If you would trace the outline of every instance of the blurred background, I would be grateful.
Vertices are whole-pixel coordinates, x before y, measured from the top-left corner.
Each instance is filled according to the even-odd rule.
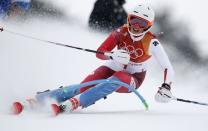
[[[0,26],[11,32],[4,31],[0,33],[0,104],[8,106],[12,101],[22,99],[33,96],[35,92],[50,89],[54,89],[64,85],[68,85],[78,83],[97,67],[104,62],[97,59],[93,54],[80,51],[52,45],[38,41],[25,38],[11,33],[13,32],[31,36],[38,38],[96,50],[98,46],[102,43],[111,31],[122,25],[126,22],[127,13],[139,3],[147,3],[151,5],[155,11],[156,17],[152,32],[156,35],[163,45],[172,63],[176,73],[172,88],[173,94],[179,97],[207,102],[208,84],[207,85],[208,74],[208,40],[207,35],[208,24],[206,1],[200,0],[196,1],[182,0],[138,0],[60,0],[56,1],[52,0],[0,0]],[[160,131],[165,129],[163,124],[165,120],[166,127],[170,130],[194,130],[199,129],[202,131],[207,129],[205,122],[207,121],[207,108],[177,103],[171,103],[171,105],[161,105],[154,102],[154,96],[158,86],[162,83],[163,77],[159,66],[153,59],[146,78],[140,90],[139,90],[151,104],[151,111],[149,115],[143,114],[145,112],[132,112],[139,114],[139,118],[135,118],[131,111],[138,108],[138,102],[133,96],[129,96],[115,94],[110,98],[80,112],[95,114],[100,111],[100,114],[94,116],[97,121],[91,121],[97,124],[96,129],[100,129],[101,124],[98,117],[110,114],[111,115],[118,111],[125,116],[125,114],[133,120],[128,123],[130,124],[146,123],[140,126],[141,129],[145,129],[148,124],[149,120],[153,123],[152,127],[148,127],[149,130],[156,130]],[[0,128],[8,130],[18,128],[22,121],[17,122],[13,120],[14,124],[12,128],[9,125],[10,117],[3,116],[9,119]],[[120,130],[128,130],[129,126],[121,125]],[[110,125],[112,126],[114,117],[109,117]],[[5,111],[7,107],[2,107],[0,111]],[[183,123],[180,129],[176,125]],[[168,121],[171,121],[173,125],[170,127]],[[162,119],[158,122],[157,116]],[[135,125],[130,129],[135,130]],[[50,130],[46,126],[44,130]],[[72,116],[76,121],[76,116]],[[59,124],[64,121],[58,121]],[[109,130],[106,126],[104,129]],[[130,104],[127,100],[131,100]],[[90,118],[93,116],[85,116]],[[167,115],[169,118],[163,117]],[[68,118],[63,116],[60,118],[64,118]],[[191,121],[191,124],[186,121]]]

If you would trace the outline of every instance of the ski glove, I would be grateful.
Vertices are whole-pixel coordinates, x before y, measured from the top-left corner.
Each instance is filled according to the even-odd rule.
[[[129,63],[130,59],[130,55],[129,54],[126,50],[120,49],[115,51],[112,53],[106,52],[103,54],[109,57],[117,62],[125,65]]]
[[[171,99],[173,97],[171,91],[170,90],[171,88],[169,84],[165,83],[164,82],[160,88],[159,86],[159,89],[155,95],[155,99],[157,102],[164,103],[168,103]]]

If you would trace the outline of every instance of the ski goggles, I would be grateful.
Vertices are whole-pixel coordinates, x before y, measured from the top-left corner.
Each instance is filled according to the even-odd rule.
[[[128,18],[128,23],[130,27],[137,28],[144,28],[145,29],[153,25],[152,24],[152,23],[144,19],[137,16],[131,15],[129,15]]]

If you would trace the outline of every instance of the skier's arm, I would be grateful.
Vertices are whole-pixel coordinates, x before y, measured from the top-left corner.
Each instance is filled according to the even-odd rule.
[[[163,48],[163,47],[157,39],[152,39],[150,46],[150,51],[155,58],[158,62],[164,71],[164,83],[166,83],[170,85],[172,83],[174,75],[174,70],[165,51]]]
[[[164,71],[164,82],[159,88],[156,94],[155,95],[155,100],[158,102],[166,103],[170,101],[171,101],[172,94],[171,91],[171,84],[173,80],[174,75],[174,71],[172,66],[166,53],[159,41],[156,39],[154,39],[151,41],[150,50],[152,54],[161,66]]]
[[[116,46],[116,42],[117,44],[115,36],[115,32],[114,32],[109,35],[109,36],[101,45],[97,50],[97,51],[106,52],[111,52]],[[100,54],[97,53],[96,56],[98,58],[104,60],[110,59],[108,56]]]

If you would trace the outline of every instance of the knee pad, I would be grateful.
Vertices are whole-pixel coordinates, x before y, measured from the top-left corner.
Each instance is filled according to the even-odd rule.
[[[135,88],[138,86],[138,81],[133,77],[134,76],[126,72],[122,71],[119,71],[117,72],[112,75],[121,81],[125,83],[130,85],[131,86]],[[129,92],[128,88],[122,86],[115,92],[124,93],[129,93],[130,91]]]

